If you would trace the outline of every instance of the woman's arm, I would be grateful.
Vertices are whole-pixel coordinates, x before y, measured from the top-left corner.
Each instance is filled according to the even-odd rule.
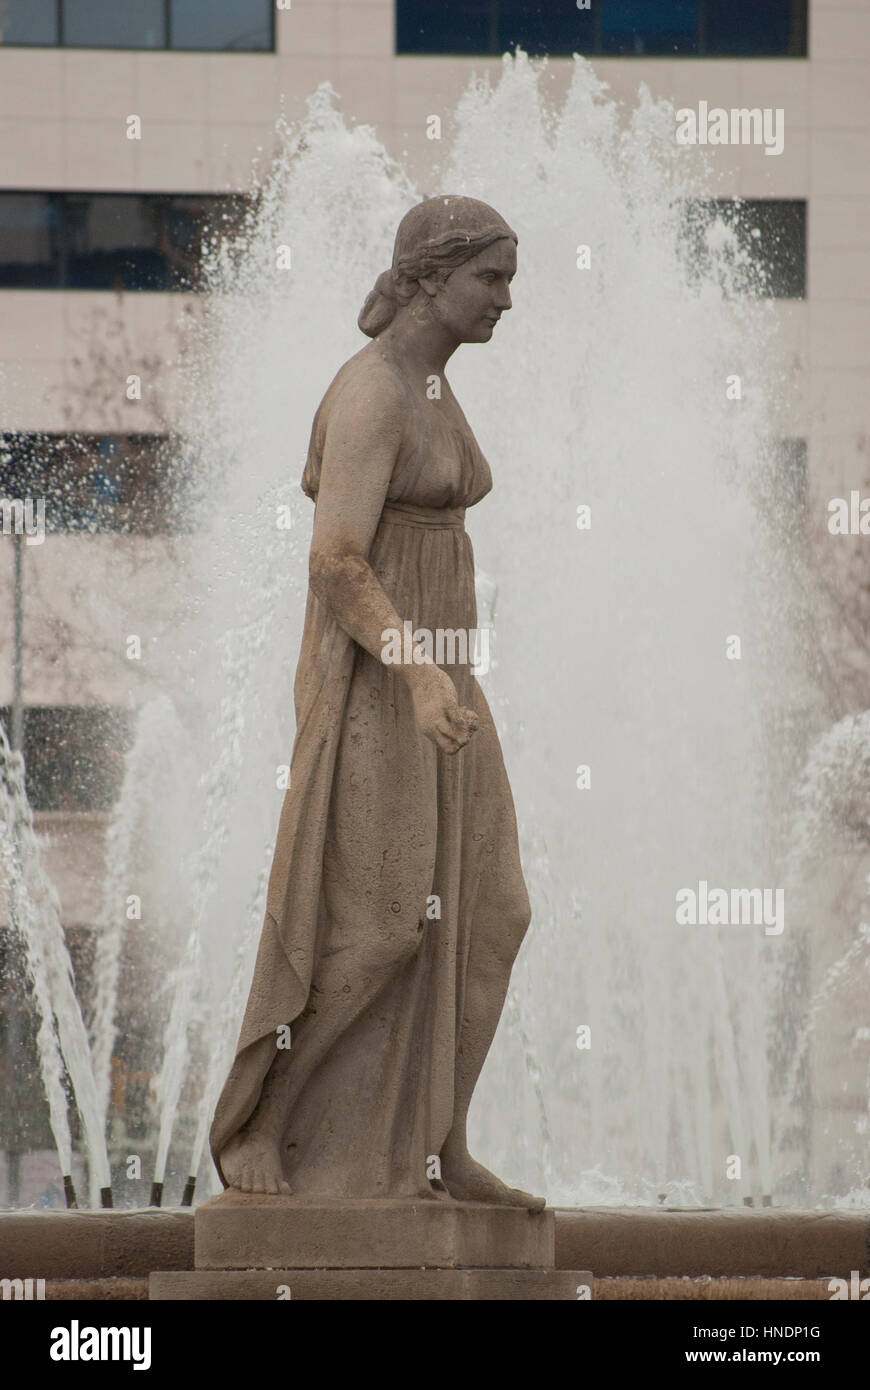
[[[378,526],[407,417],[407,400],[401,385],[383,365],[374,361],[366,371],[360,368],[331,403],[323,451],[309,566],[311,588],[348,634],[377,660],[381,659],[387,629],[403,631],[402,620],[369,565],[368,556]],[[451,678],[432,662],[393,666],[393,670],[409,684],[420,729],[446,752],[454,752],[465,744],[477,726],[476,714],[459,706]]]
[[[331,405],[324,443],[309,566],[311,588],[350,636],[379,660],[383,646],[382,633],[393,626],[401,630],[401,621],[367,561],[379,522],[402,437],[404,406],[401,385],[376,363],[367,373],[359,368],[354,378],[345,384]]]

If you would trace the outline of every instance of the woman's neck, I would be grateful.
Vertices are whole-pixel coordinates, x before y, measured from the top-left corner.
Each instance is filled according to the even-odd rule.
[[[375,341],[398,361],[406,372],[425,377],[442,374],[449,359],[459,345],[459,341],[453,333],[433,317],[427,301],[420,305],[416,300],[399,309],[394,319]]]

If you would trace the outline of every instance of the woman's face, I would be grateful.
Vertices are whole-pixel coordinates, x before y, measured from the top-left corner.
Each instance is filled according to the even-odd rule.
[[[512,238],[505,237],[498,240],[450,273],[446,281],[436,282],[437,288],[429,300],[430,310],[434,317],[462,343],[484,343],[491,339],[495,324],[503,313],[512,307],[509,285],[517,270],[517,247]]]

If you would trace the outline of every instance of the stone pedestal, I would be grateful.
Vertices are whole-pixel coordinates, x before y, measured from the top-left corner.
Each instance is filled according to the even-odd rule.
[[[439,1200],[403,1201],[360,1200],[307,1202],[285,1197],[244,1194],[229,1190],[201,1206],[195,1214],[195,1270],[151,1273],[149,1294],[152,1300],[421,1300],[578,1299],[592,1283],[589,1272],[554,1270],[555,1227],[553,1213]]]

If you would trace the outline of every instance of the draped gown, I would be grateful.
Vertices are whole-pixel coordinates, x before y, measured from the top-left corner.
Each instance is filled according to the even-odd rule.
[[[455,682],[459,703],[478,712],[480,727],[463,750],[445,755],[417,726],[409,687],[397,668],[373,657],[350,638],[310,590],[295,686],[297,730],[270,878],[264,926],[236,1058],[215,1112],[210,1144],[220,1173],[219,1153],[254,1112],[282,1025],[291,1025],[289,1117],[281,1164],[296,1197],[398,1197],[428,1193],[427,1167],[452,1128],[454,1077],[470,956],[477,938],[481,964],[494,947],[512,959],[530,919],[512,798],[492,717],[471,665],[439,662]],[[465,509],[481,500],[492,487],[490,468],[469,427],[459,427],[420,405],[420,416],[398,454],[368,562],[401,619],[428,630],[477,628],[472,545],[464,527]],[[316,502],[329,392],[315,419],[302,487]],[[356,368],[351,358],[329,390]]]

